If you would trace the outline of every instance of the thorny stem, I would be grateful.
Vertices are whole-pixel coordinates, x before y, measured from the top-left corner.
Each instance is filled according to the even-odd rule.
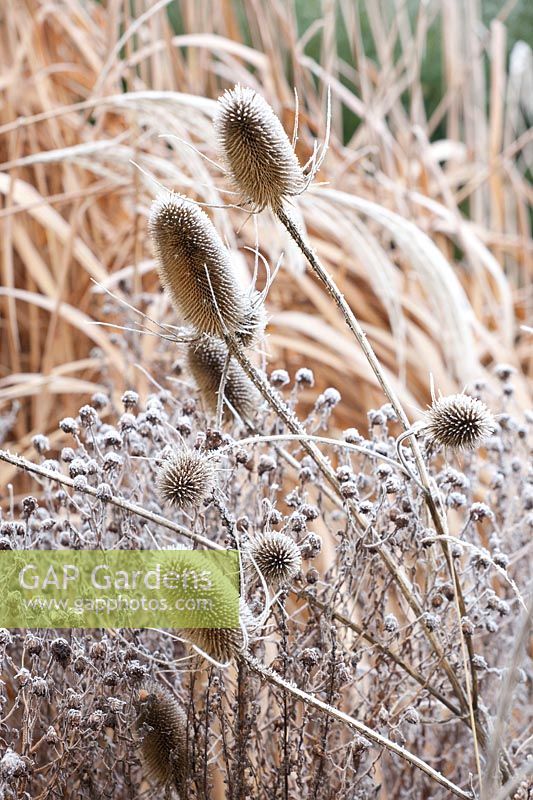
[[[444,787],[454,795],[465,800],[472,800],[472,794],[463,790],[421,759],[400,745],[373,730],[360,721],[304,691],[275,672],[262,664],[250,654],[246,653],[240,656],[248,666],[250,670],[257,674],[270,684],[279,688],[285,693],[291,695],[301,701],[307,706],[311,706],[326,714],[331,718],[343,723],[375,745],[386,748],[426,774],[430,778]]]
[[[385,374],[377,357],[367,339],[366,335],[343,295],[316,255],[303,239],[297,227],[287,214],[281,205],[275,213],[301,251],[343,315],[345,321],[358,342],[382,389],[395,411],[405,430],[409,429],[410,423],[400,401]],[[432,492],[428,473],[421,453],[415,438],[411,436],[411,446],[424,491],[425,500],[438,536],[446,535],[446,523],[441,517]],[[481,778],[477,740],[475,713],[478,707],[477,678],[473,662],[474,652],[472,643],[469,638],[466,643],[470,665],[469,673],[465,668],[467,687],[468,706],[471,717],[473,736],[479,777]],[[462,591],[447,542],[440,542],[453,580],[459,619],[467,614]],[[459,625],[459,632],[463,649],[465,643],[463,634]]]

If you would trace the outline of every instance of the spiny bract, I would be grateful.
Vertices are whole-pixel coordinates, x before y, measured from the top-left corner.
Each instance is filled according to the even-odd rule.
[[[146,777],[166,788],[173,784],[180,798],[184,797],[187,768],[187,716],[176,699],[164,686],[154,683],[139,692],[139,712],[137,723],[142,736],[141,753],[146,772]]]
[[[210,493],[214,485],[214,468],[213,463],[209,456],[202,452],[188,448],[184,448],[175,452],[164,462],[157,475],[156,482],[158,492],[162,500],[177,508],[191,507],[198,508],[202,502]]]
[[[221,340],[211,336],[204,336],[197,342],[192,343],[188,346],[187,359],[189,369],[200,390],[203,399],[208,409],[214,413],[216,408],[221,379],[228,354],[226,346]],[[224,390],[225,397],[240,416],[248,420],[252,418],[260,402],[260,396],[251,381],[237,362],[232,357],[227,373]]]
[[[456,394],[434,400],[432,405],[426,413],[424,419],[424,430],[431,443],[457,449],[472,449],[480,446],[495,429],[495,421],[487,406],[481,401],[464,394]]]
[[[236,85],[233,90],[227,90],[219,99],[214,121],[221,157],[236,190],[241,193],[243,202],[250,203],[254,209],[260,210],[268,206],[276,209],[281,206],[283,198],[301,193],[305,187],[305,177],[289,140],[280,121],[264,98],[252,89]]]
[[[250,323],[250,302],[241,288],[229,254],[209,218],[198,206],[177,194],[166,191],[157,197],[152,204],[149,221],[149,229],[154,245],[158,262],[158,269],[161,282],[184,321],[192,325],[200,332],[222,336],[225,330],[234,335],[248,334]]]
[[[272,584],[283,584],[288,582],[300,571],[302,561],[300,551],[296,543],[286,534],[278,532],[267,532],[252,542],[250,546],[250,554],[267,583]]]

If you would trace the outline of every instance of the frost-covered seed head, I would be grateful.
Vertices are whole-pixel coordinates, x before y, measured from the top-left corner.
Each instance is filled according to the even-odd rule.
[[[316,403],[316,408],[321,409],[331,409],[335,407],[341,400],[341,396],[337,389],[329,387],[317,398]]]
[[[187,721],[186,714],[177,700],[167,689],[155,683],[139,691],[139,714],[137,723],[142,736],[141,751],[142,760],[146,771],[145,776],[165,789],[173,785],[181,796],[187,770]]]
[[[41,455],[50,450],[50,443],[48,437],[42,434],[38,434],[32,437],[32,443],[37,452]]]
[[[270,382],[275,388],[280,388],[289,384],[290,380],[289,376],[286,370],[282,369],[275,369],[271,374],[270,378]]]
[[[62,432],[71,434],[76,435],[79,433],[79,426],[75,419],[71,417],[64,417],[59,423],[59,427]]]
[[[276,532],[269,532],[264,534],[251,543],[250,553],[264,578],[268,584],[276,585],[288,583],[301,569],[302,560],[299,548],[293,540],[285,534]]]
[[[243,202],[248,203],[255,209],[260,210],[268,206],[277,209],[281,207],[283,198],[299,194],[305,187],[305,177],[287,136],[280,121],[264,98],[252,89],[238,85],[219,98],[214,123],[221,157],[234,187],[241,195]]]
[[[214,484],[214,469],[212,460],[204,453],[187,447],[173,453],[160,469],[156,480],[157,490],[162,500],[177,508],[191,507],[198,508],[202,502],[210,493]]]
[[[191,324],[200,332],[222,336],[225,329],[235,335],[246,334],[250,325],[250,307],[244,292],[239,285],[237,275],[227,251],[209,218],[199,207],[177,194],[166,192],[159,195],[152,204],[149,220],[149,228],[156,254],[160,279],[174,306],[185,322]]]
[[[86,404],[80,408],[78,413],[81,423],[83,427],[89,427],[93,425],[96,425],[99,419],[98,415],[95,409],[90,405]]]
[[[314,384],[314,375],[311,369],[307,368],[301,368],[296,372],[295,379],[295,383],[299,386],[305,386],[312,387]]]
[[[124,392],[121,398],[121,401],[125,408],[125,409],[129,410],[133,408],[137,405],[139,401],[139,397],[138,393],[133,390],[128,390]]]
[[[188,367],[200,391],[205,404],[209,411],[214,413],[216,409],[219,388],[228,353],[226,345],[216,337],[205,336],[200,340],[189,345],[187,355]],[[227,373],[224,390],[224,394],[231,405],[241,417],[248,419],[252,418],[260,403],[260,396],[250,380],[238,363],[232,357]]]
[[[425,415],[424,424],[424,429],[431,443],[456,449],[473,449],[483,444],[495,428],[494,418],[484,403],[463,393],[436,399]]]

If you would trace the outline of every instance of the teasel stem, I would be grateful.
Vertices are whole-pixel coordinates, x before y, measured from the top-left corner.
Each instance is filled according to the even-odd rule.
[[[273,210],[303,254],[341,312],[346,323],[358,342],[385,395],[393,407],[404,429],[409,431],[410,423],[400,401],[388,380],[381,365],[360,324],[343,295],[312,249],[304,240],[298,228],[282,206]],[[423,490],[423,494],[438,536],[442,537],[448,534],[446,520],[439,510],[434,495],[425,463],[415,437],[411,437],[410,442]],[[481,775],[475,717],[478,707],[477,675],[474,666],[474,651],[471,639],[466,640],[459,624],[459,630],[463,652],[467,649],[469,666],[467,671],[465,658],[465,678],[467,685],[467,703],[471,718],[478,773],[481,781]],[[455,599],[459,620],[466,615],[466,606],[460,584],[447,541],[441,539],[440,544],[446,560],[449,573],[453,581]]]
[[[247,653],[239,656],[246,663],[249,669],[267,682],[300,701],[308,707],[312,707],[326,714],[331,718],[346,725],[354,731],[376,746],[383,747],[423,772],[434,781],[444,787],[454,795],[465,800],[472,800],[473,796],[470,792],[466,792],[411,752],[370,728],[362,722],[306,692],[264,665],[252,656]]]

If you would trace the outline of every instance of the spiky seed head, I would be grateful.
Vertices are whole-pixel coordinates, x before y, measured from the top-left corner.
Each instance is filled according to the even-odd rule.
[[[237,629],[211,628],[196,628],[185,630],[184,633],[185,637],[191,642],[218,662],[225,663],[229,661],[239,652],[243,649],[243,639],[242,632]]]
[[[198,508],[206,497],[211,493],[214,483],[214,465],[209,456],[203,452],[184,447],[174,452],[163,464],[156,477],[156,487],[162,500],[179,509],[186,507]]]
[[[254,621],[251,611],[241,596],[239,600],[239,617],[240,627],[236,628],[206,627],[185,630],[184,635],[190,642],[217,661],[223,663],[230,661],[246,649],[247,642],[254,629]],[[216,595],[213,599],[211,611],[206,611],[206,617],[205,621],[215,625],[222,612],[227,620],[227,614],[224,610],[224,601],[227,597],[224,587],[225,576],[219,576],[214,582]],[[230,594],[232,604],[235,598]]]
[[[456,394],[435,399],[425,415],[424,422],[424,429],[431,443],[456,449],[473,449],[481,445],[495,429],[495,421],[487,406],[479,400],[464,394]]]
[[[155,682],[139,691],[137,725],[142,736],[141,755],[147,778],[166,788],[173,785],[176,789],[180,798],[184,797],[187,768],[187,721],[186,714],[177,700],[166,688]]]
[[[216,409],[219,388],[228,353],[227,347],[221,340],[211,336],[203,336],[200,340],[189,345],[187,353],[187,361],[189,369],[200,390],[203,399],[208,409],[213,413]],[[235,359],[231,358],[225,383],[224,394],[228,401],[242,418],[251,420],[260,402],[260,396],[252,383]]]
[[[179,195],[169,192],[164,192],[158,196],[152,204],[149,220],[149,229],[155,248],[160,279],[174,306],[185,322],[189,323],[202,333],[222,335],[225,327],[232,335],[247,334],[249,325],[249,304],[246,296],[239,284],[237,275],[228,253],[208,216],[195,204]]]
[[[301,553],[296,543],[286,534],[278,532],[267,532],[253,541],[250,546],[250,554],[258,567],[267,584],[275,585],[286,584],[300,571],[302,562]]]
[[[283,198],[301,193],[305,187],[305,176],[280,121],[264,98],[252,89],[238,85],[227,91],[219,99],[214,121],[221,157],[235,188],[241,195],[243,201],[251,204],[255,209],[260,210],[268,206],[276,209],[281,206]]]

